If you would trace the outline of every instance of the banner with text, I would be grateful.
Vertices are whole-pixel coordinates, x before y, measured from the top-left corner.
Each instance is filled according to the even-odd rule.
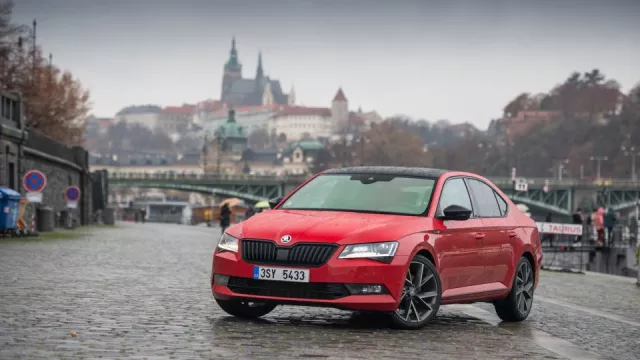
[[[574,235],[578,236],[583,234],[583,226],[580,224],[566,224],[558,223],[538,222],[537,226],[540,233],[552,234],[567,235]]]

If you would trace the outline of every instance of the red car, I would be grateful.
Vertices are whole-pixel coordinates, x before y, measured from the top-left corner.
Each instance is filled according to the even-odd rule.
[[[261,317],[280,304],[333,307],[353,310],[389,313],[393,326],[408,329],[420,328],[435,317],[441,304],[492,302],[499,317],[505,321],[523,321],[530,312],[541,265],[542,254],[538,230],[534,221],[519,211],[500,189],[484,178],[475,174],[422,168],[370,167],[355,167],[328,170],[315,176],[286,197],[271,201],[272,211],[263,212],[226,230],[215,249],[211,284],[214,297],[224,311],[237,317]]]

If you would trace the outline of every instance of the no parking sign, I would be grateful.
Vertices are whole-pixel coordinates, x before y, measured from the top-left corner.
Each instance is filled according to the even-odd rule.
[[[65,196],[67,200],[67,207],[70,208],[76,208],[77,206],[77,201],[79,200],[80,194],[80,189],[76,186],[71,186],[67,188],[65,192]]]
[[[42,192],[47,184],[47,180],[45,175],[41,172],[37,170],[31,170],[26,173],[23,179],[23,185],[27,193],[27,197],[29,201],[33,203],[38,203],[42,202]]]

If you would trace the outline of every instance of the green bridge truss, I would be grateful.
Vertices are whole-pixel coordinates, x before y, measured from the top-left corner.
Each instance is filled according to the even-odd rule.
[[[591,209],[597,207],[611,207],[617,211],[633,208],[640,197],[640,182],[617,180],[605,182],[591,182],[571,180],[557,181],[550,181],[543,179],[528,179],[529,186],[527,192],[516,192],[510,178],[491,178],[514,202],[526,204],[527,206],[562,215],[570,215],[576,207]],[[109,187],[169,189],[215,195],[225,198],[236,197],[250,202],[254,202],[286,195],[306,180],[307,176],[246,176],[186,175],[117,173],[109,175]],[[549,187],[546,192],[545,185]]]

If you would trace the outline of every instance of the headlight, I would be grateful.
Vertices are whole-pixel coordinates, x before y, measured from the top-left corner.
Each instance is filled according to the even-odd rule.
[[[225,233],[223,233],[218,243],[217,248],[220,250],[224,250],[233,252],[237,253],[238,251],[238,243],[239,243],[238,239],[229,235]]]
[[[387,262],[391,261],[397,250],[399,242],[393,241],[391,242],[386,242],[362,244],[347,245],[338,258],[341,259],[368,258]]]

